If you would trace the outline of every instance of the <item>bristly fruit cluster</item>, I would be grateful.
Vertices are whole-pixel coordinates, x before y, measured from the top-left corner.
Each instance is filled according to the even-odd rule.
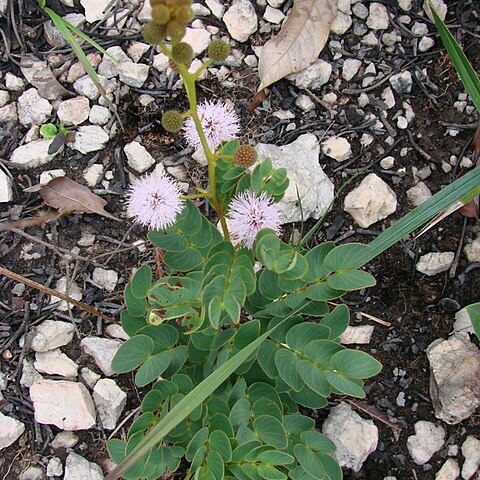
[[[149,0],[152,7],[152,21],[145,26],[144,33],[144,38],[150,43],[155,44],[159,44],[168,37],[171,39],[172,43],[177,43],[182,39],[186,31],[186,25],[190,23],[194,18],[194,13],[191,7],[193,0]]]

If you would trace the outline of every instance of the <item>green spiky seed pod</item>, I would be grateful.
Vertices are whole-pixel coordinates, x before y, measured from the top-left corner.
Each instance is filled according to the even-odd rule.
[[[162,25],[164,25],[168,23],[171,17],[171,12],[170,8],[165,5],[158,4],[152,7],[152,21],[157,24]]]
[[[178,42],[182,39],[186,32],[186,30],[185,26],[181,23],[177,21],[170,21],[167,25],[167,33],[170,38],[171,38],[172,42]]]
[[[157,5],[166,5],[166,0],[150,0],[150,4],[152,8],[156,6]]]
[[[195,17],[195,15],[192,9],[187,5],[181,5],[176,9],[175,14],[175,19],[179,22],[185,25],[190,23],[191,22],[192,22]]]
[[[230,52],[230,48],[228,44],[221,40],[215,40],[210,43],[208,50],[208,57],[214,61],[221,61],[225,60],[228,56]]]
[[[235,164],[244,168],[248,168],[256,162],[257,158],[257,154],[253,146],[247,145],[240,145],[236,151],[234,155],[234,162]]]
[[[158,23],[150,22],[145,25],[143,33],[144,38],[149,44],[156,45],[160,44],[166,37],[166,26],[157,24]]]
[[[175,1],[175,5],[180,6],[191,6],[193,2],[193,0],[173,0]]]
[[[180,112],[176,110],[168,110],[163,113],[161,121],[163,127],[166,131],[174,133],[179,131],[183,125],[183,118]]]
[[[193,52],[194,54],[192,47],[188,43],[184,42],[180,42],[172,47],[172,56],[174,61],[180,64],[188,64],[192,62],[193,56]]]

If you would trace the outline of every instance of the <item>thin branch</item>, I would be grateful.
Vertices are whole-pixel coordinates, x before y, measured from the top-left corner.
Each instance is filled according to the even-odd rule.
[[[0,266],[0,274],[31,287],[39,290],[51,295],[59,298],[93,315],[101,317],[102,319],[111,323],[120,324],[120,322],[109,317],[87,305],[74,299],[69,296],[22,276],[5,268]]]

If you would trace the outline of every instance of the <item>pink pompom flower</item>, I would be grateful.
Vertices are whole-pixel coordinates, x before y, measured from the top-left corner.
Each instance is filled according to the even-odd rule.
[[[162,174],[151,173],[134,181],[131,186],[128,194],[127,205],[127,212],[129,216],[133,217],[135,222],[152,229],[163,229],[169,227],[174,223],[177,216],[184,208],[184,204],[180,198],[180,189],[178,183]]]
[[[264,229],[269,228],[274,230],[276,234],[280,234],[280,229],[281,221],[279,208],[272,198],[263,192],[258,196],[251,190],[245,190],[233,198],[229,206],[228,215],[228,226],[233,240],[244,244],[247,248],[251,249],[255,240],[257,233]]]
[[[232,107],[220,100],[218,101],[206,101],[197,106],[197,110],[209,148],[214,152],[222,142],[235,139],[240,130],[239,117],[234,111]],[[196,149],[201,147],[201,141],[191,116],[186,121],[184,127],[184,133],[187,143],[192,147]]]

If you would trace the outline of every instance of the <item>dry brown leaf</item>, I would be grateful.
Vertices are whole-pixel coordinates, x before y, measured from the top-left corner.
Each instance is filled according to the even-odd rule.
[[[291,11],[278,34],[264,45],[260,53],[258,70],[261,82],[258,91],[262,90],[268,86],[289,74],[298,72],[306,68],[317,59],[329,36],[331,24],[337,14],[337,6],[338,0],[295,0]]]
[[[121,221],[104,210],[104,208],[107,202],[99,196],[94,194],[87,188],[66,177],[56,177],[48,182],[46,185],[40,185],[28,188],[26,191],[31,192],[38,191],[46,204],[58,210],[61,215],[67,215],[73,213],[93,213],[101,215],[117,221]]]

